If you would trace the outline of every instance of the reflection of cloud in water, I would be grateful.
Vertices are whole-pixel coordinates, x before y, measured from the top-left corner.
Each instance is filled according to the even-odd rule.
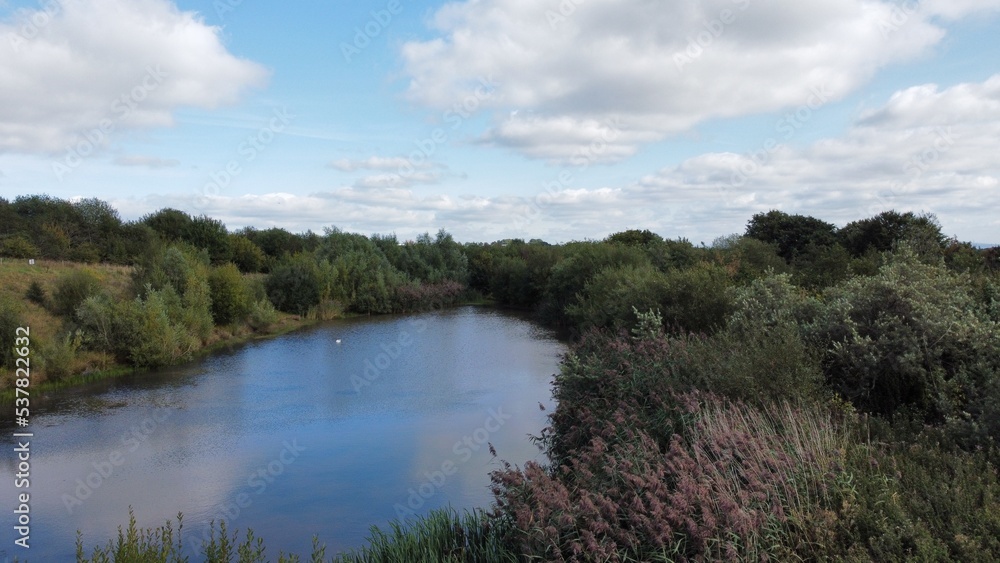
[[[232,524],[238,529],[252,528],[267,541],[269,551],[307,553],[313,533],[335,551],[360,545],[372,524],[382,525],[396,517],[394,504],[406,502],[409,491],[450,459],[458,469],[417,513],[450,503],[459,509],[490,504],[489,474],[503,459],[516,464],[541,456],[526,435],[539,433],[551,411],[550,380],[564,347],[522,320],[490,310],[465,307],[437,313],[339,321],[272,340],[254,343],[185,367],[120,380],[82,399],[78,390],[55,395],[32,420],[37,435],[32,445],[32,536],[46,539],[32,548],[33,559],[71,562],[76,529],[82,530],[88,548],[115,536],[133,505],[140,526],[158,526],[183,511],[185,543],[198,540],[209,520],[226,517],[223,507],[234,507],[241,492],[250,500]],[[61,495],[74,495],[78,479],[84,480],[117,449],[123,461],[84,502],[68,515]],[[483,428],[491,408],[511,415],[488,439],[498,451],[496,460],[484,444],[466,460],[453,450],[455,443]],[[286,442],[294,440],[305,449],[263,486],[247,484],[252,473],[279,458]],[[367,385],[356,390],[351,375],[363,375],[366,363],[389,350],[404,331],[411,339]],[[124,434],[160,409],[170,413],[133,452],[123,441]],[[13,499],[13,479],[3,478],[0,494]],[[4,457],[3,472],[12,476],[14,468]],[[11,513],[3,513],[0,525],[11,525]],[[550,407],[545,413],[538,409],[539,401]],[[9,436],[0,438],[3,448],[11,442]]]

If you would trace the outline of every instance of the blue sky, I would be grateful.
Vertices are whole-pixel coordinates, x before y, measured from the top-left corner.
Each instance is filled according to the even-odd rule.
[[[280,226],[295,231],[333,226],[365,233],[395,233],[403,238],[444,227],[462,241],[486,241],[514,237],[561,241],[599,238],[626,228],[648,228],[666,237],[709,243],[718,236],[742,231],[752,214],[773,209],[816,216],[840,225],[888,209],[936,213],[947,234],[978,242],[1000,242],[1000,158],[1000,0],[935,0],[896,2],[869,0],[689,0],[674,2],[639,0],[472,0],[453,3],[396,1],[354,3],[130,0],[0,1],[0,198],[41,192],[64,198],[97,197],[113,202],[129,220],[166,206],[220,218],[231,228]]]

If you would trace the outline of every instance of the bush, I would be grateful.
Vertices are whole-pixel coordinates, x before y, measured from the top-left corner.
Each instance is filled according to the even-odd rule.
[[[52,297],[52,309],[54,313],[67,317],[71,317],[82,302],[89,297],[97,294],[101,289],[101,283],[98,277],[90,271],[82,269],[78,269],[66,274],[56,281]]]
[[[238,268],[230,262],[212,270],[208,277],[208,283],[210,288],[211,306],[212,315],[216,324],[223,325],[243,321],[250,312],[251,302],[249,291]]]
[[[624,328],[634,326],[638,320],[634,313],[635,310],[646,311],[659,308],[667,297],[669,289],[667,276],[648,263],[640,266],[628,265],[608,267],[593,275],[578,295],[576,301],[566,307],[566,315],[575,327],[582,331],[592,328]]]
[[[34,303],[41,306],[46,306],[47,296],[44,289],[37,280],[31,282],[27,291],[26,290],[25,298]]]
[[[22,235],[17,235],[0,239],[0,256],[22,259],[35,258],[40,257],[40,251],[32,242]]]
[[[679,331],[710,333],[724,326],[726,317],[731,312],[731,297],[728,291],[731,284],[728,272],[723,267],[706,263],[700,263],[690,268],[681,270],[673,270],[667,273],[665,280],[666,285],[665,294],[660,304],[661,309],[666,325]]]
[[[249,309],[247,320],[248,325],[255,331],[265,331],[278,321],[278,313],[269,300],[262,298],[252,303]]]
[[[56,338],[54,341],[41,346],[39,350],[41,369],[49,381],[57,381],[73,374],[74,366],[78,351],[82,343],[82,335],[80,331],[66,333],[62,338]]]
[[[311,307],[319,303],[324,284],[323,275],[315,259],[311,254],[300,253],[283,260],[272,269],[265,282],[268,296],[277,309],[285,312],[305,315]]]
[[[974,297],[967,277],[954,274],[943,267],[922,264],[917,256],[903,249],[873,277],[853,279],[827,291],[815,320],[804,325],[807,338],[823,354],[822,363],[827,380],[834,389],[862,410],[883,415],[891,415],[904,408],[915,410],[930,423],[969,416],[971,403],[980,399],[1000,372],[1000,329]]]
[[[230,235],[229,242],[232,257],[232,261],[243,273],[254,273],[262,271],[267,261],[267,257],[261,248],[245,237],[237,235]]]
[[[94,296],[84,301],[78,311],[78,317],[87,345],[93,349],[113,354],[118,361],[141,367],[155,367],[170,364],[189,357],[197,345],[197,336],[191,333],[177,318],[183,318],[184,309],[179,306],[180,299],[171,287],[161,291],[147,288],[146,296],[129,301],[115,301],[105,295]]]

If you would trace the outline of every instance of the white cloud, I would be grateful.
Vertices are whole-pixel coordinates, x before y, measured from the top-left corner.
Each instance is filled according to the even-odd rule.
[[[919,5],[918,11],[922,11],[933,16],[938,16],[950,19],[958,19],[974,14],[980,14],[986,12],[995,12],[1000,11],[1000,0],[923,0],[918,3],[912,0],[903,3],[900,12],[907,13],[906,7],[915,4]]]
[[[179,166],[180,162],[175,159],[163,159],[158,157],[135,155],[129,156],[120,156],[115,158],[113,162],[117,166],[144,167],[153,169],[170,168]]]
[[[412,165],[408,159],[401,157],[385,157],[373,156],[366,159],[348,159],[344,158],[332,161],[328,166],[335,169],[346,172],[352,172],[363,169],[370,170],[397,171],[411,166],[414,168],[430,168],[432,164],[424,162],[419,166]]]
[[[482,76],[491,76],[497,88],[482,106],[494,111],[495,125],[482,136],[485,141],[509,147],[531,157],[572,164],[575,155],[603,137],[602,123],[617,122],[618,134],[596,160],[615,161],[633,154],[641,145],[690,129],[705,120],[768,112],[812,102],[822,103],[842,98],[866,82],[879,68],[922,55],[942,40],[946,31],[935,22],[938,17],[959,18],[1000,4],[997,0],[930,3],[931,7],[906,11],[886,0],[775,0],[767,3],[747,0],[697,0],[669,3],[646,0],[574,0],[538,2],[519,0],[471,0],[448,3],[436,12],[430,23],[438,37],[405,43],[401,52],[409,79],[408,94],[414,102],[443,109],[472,94]],[[827,99],[815,100],[817,88],[830,93]]]
[[[180,107],[212,108],[237,102],[247,88],[263,85],[268,72],[257,64],[231,55],[220,40],[218,28],[206,25],[195,13],[181,11],[169,0],[62,0],[45,3],[50,12],[22,10],[0,25],[0,72],[4,86],[0,91],[0,152],[58,153],[86,139],[98,146],[107,145],[112,137],[131,129],[173,125],[173,112]]]
[[[749,155],[722,153],[703,155],[644,178],[628,190],[650,201],[683,203],[695,221],[721,224],[712,217],[715,209],[734,211],[745,220],[754,213],[775,208],[824,218],[841,224],[890,209],[935,212],[949,232],[964,232],[969,239],[984,240],[995,238],[1000,222],[989,210],[1000,208],[1000,162],[995,157],[995,139],[1000,138],[1000,74],[980,83],[959,84],[943,90],[932,84],[899,91],[882,107],[863,116],[841,138],[821,140],[801,150],[781,145]]]
[[[343,158],[329,162],[328,167],[345,172],[353,172],[361,170],[379,171],[381,173],[364,176],[354,182],[353,187],[372,189],[409,187],[421,184],[435,184],[440,182],[443,176],[440,170],[448,168],[444,164],[428,161],[415,163],[405,157],[390,157],[373,156],[363,159],[351,159]]]
[[[487,241],[513,237],[540,238],[554,242],[602,237],[627,228],[647,228],[669,238],[686,237],[696,243],[709,243],[719,236],[742,231],[753,214],[774,209],[813,216],[842,225],[889,209],[937,213],[947,234],[957,234],[964,240],[998,243],[1000,198],[1000,163],[995,156],[996,139],[1000,138],[1000,105],[997,96],[1000,74],[980,83],[960,84],[943,89],[931,84],[898,92],[881,107],[859,118],[842,137],[821,140],[802,148],[763,142],[755,154],[705,153],[620,186],[582,187],[587,177],[571,168],[535,195],[456,196],[417,193],[406,186],[391,184],[344,188],[307,196],[284,194],[208,198],[207,206],[196,210],[224,220],[231,227],[276,225],[299,231],[333,225],[359,232],[395,232],[403,238],[444,227],[462,241]],[[189,203],[177,195],[143,201],[121,201],[123,215],[137,216],[167,205],[184,209]]]
[[[404,174],[392,173],[371,175],[363,177],[354,183],[354,187],[361,188],[387,188],[408,187],[420,184],[435,184],[440,182],[441,176],[437,171],[423,171]]]

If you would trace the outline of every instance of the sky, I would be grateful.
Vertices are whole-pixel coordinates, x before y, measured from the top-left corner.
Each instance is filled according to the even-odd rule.
[[[752,215],[774,209],[817,217],[839,226],[891,209],[935,214],[947,235],[966,241],[1000,244],[1000,0],[513,0],[326,2],[307,0],[285,3],[244,0],[0,0],[0,198],[42,193],[65,199],[96,197],[110,202],[130,221],[165,207],[220,219],[233,231],[246,226],[320,232],[327,227],[407,238],[444,228],[462,242],[541,238],[552,243],[593,239],[633,227],[700,244],[743,230]]]

